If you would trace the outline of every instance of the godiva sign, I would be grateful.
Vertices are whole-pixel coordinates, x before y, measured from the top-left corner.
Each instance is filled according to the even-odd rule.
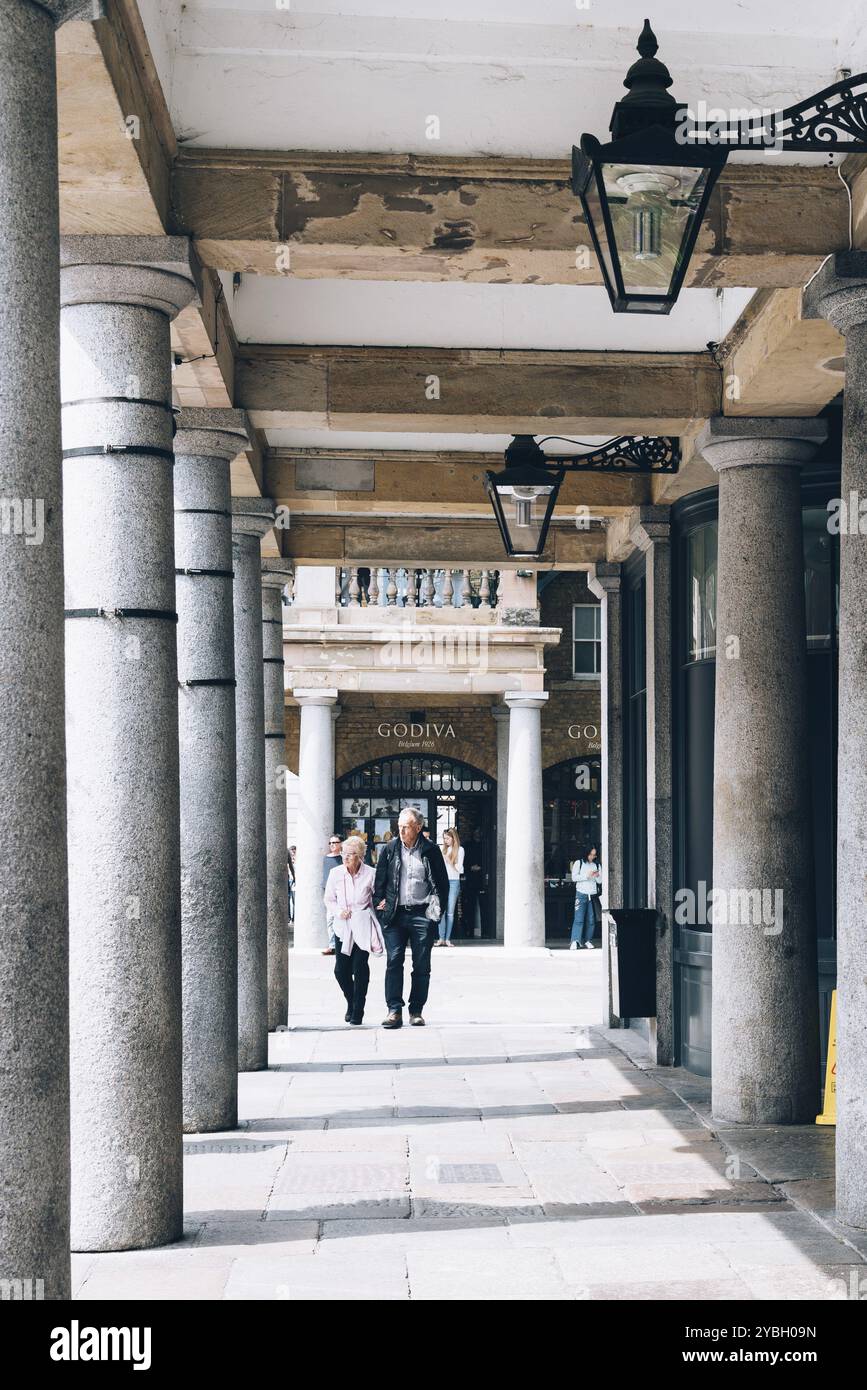
[[[416,748],[434,749],[439,740],[456,737],[452,723],[387,722],[380,723],[377,731],[380,738],[396,738],[398,747],[407,749]]]

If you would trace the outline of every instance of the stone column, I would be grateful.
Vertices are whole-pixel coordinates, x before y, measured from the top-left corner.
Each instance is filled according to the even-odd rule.
[[[70,1298],[68,930],[63,647],[63,575],[59,361],[59,253],[55,28],[77,7],[54,0],[39,5],[15,0],[4,6],[0,35],[0,167],[3,171],[3,195],[0,199],[0,342],[5,350],[0,386],[0,587],[4,596],[0,648],[0,764],[4,773],[0,802],[0,971],[2,1086],[0,1090],[0,1280],[21,1281],[21,1297]]]
[[[170,319],[196,295],[185,240],[178,238],[74,238],[61,243],[61,388],[63,403],[67,746],[70,915],[72,1155],[72,1241],[74,1250],[116,1250],[166,1244],[182,1234],[181,1023],[178,701],[174,555]]]
[[[604,1027],[620,1027],[620,1019],[613,1011],[609,933],[611,921],[606,908],[623,906],[623,791],[624,779],[623,756],[623,684],[621,564],[600,560],[588,580],[588,587],[601,601],[602,664],[601,687],[601,738],[602,840],[601,853],[604,875],[601,893],[603,965],[603,1000],[602,1019]]]
[[[496,848],[496,938],[501,944],[504,940],[505,894],[506,836],[508,793],[509,723],[509,709],[507,705],[499,704],[492,707],[492,715],[496,723],[497,751],[497,825]]]
[[[650,1046],[656,1065],[674,1065],[673,854],[671,778],[672,771],[671,676],[671,575],[668,507],[639,507],[638,520],[631,533],[632,542],[646,553],[646,630],[647,824],[648,905],[658,910],[656,965],[656,1018],[650,1020]]]
[[[285,711],[282,593],[293,574],[292,562],[278,557],[261,560],[263,616],[262,624],[264,707],[264,740],[266,809],[268,1029],[272,1031],[288,1025],[288,900]]]
[[[804,292],[804,316],[826,318],[845,338],[846,368],[842,451],[840,556],[837,871],[837,1053],[836,1201],[839,1220],[857,1227],[867,1227],[867,1011],[867,933],[865,929],[864,886],[867,881],[867,691],[867,522],[864,518],[867,487],[867,252],[839,252],[828,260]]]
[[[807,684],[803,552],[799,465],[812,457],[827,431],[824,422],[812,419],[718,418],[708,421],[696,446],[720,476],[714,757],[712,1107],[716,1118],[752,1124],[809,1123],[815,1118],[818,1096],[817,960],[810,789],[803,758],[807,742]]]
[[[549,696],[542,692],[505,692],[504,701],[510,712],[509,724],[508,779],[505,878],[504,945],[510,949],[545,948],[544,850],[543,831],[541,730],[541,711]]]
[[[334,829],[334,716],[339,713],[337,689],[295,689],[292,694],[301,708],[294,942],[294,950],[322,950],[328,943],[323,895],[322,870],[329,836]]]
[[[238,1031],[239,1071],[253,1071],[268,1068],[266,795],[265,787],[261,556],[261,539],[274,524],[273,502],[262,498],[232,498],[232,539],[234,580],[234,633],[236,676],[236,736],[238,860]]]
[[[181,921],[183,1000],[183,1126],[190,1133],[229,1129],[237,1124],[238,1031],[237,1026],[237,868],[236,745],[230,463],[249,440],[242,411],[192,408],[180,411],[175,438],[175,538],[177,575],[181,841]]]

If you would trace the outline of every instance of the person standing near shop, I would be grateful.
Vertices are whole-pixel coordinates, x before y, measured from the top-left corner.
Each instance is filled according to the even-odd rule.
[[[436,926],[447,906],[449,882],[441,850],[421,834],[424,819],[416,809],[404,808],[398,819],[399,838],[382,847],[377,863],[374,893],[375,909],[381,915],[387,958],[385,989],[388,1014],[382,1025],[387,1029],[401,1028],[403,1021],[404,962],[407,944],[411,947],[413,965],[409,1001],[410,1024],[414,1026],[424,1026],[423,1010],[428,996],[432,947]]]
[[[439,922],[439,940],[434,943],[435,946],[452,946],[451,936],[456,908],[460,891],[465,853],[461,846],[457,830],[447,828],[443,833],[442,853],[449,882],[449,888],[447,908]]]
[[[324,893],[329,875],[333,868],[342,866],[342,844],[341,837],[335,833],[329,838],[328,850],[323,860],[322,877],[322,888]],[[329,935],[329,948],[323,949],[322,954],[327,955],[335,955],[338,942],[334,931],[332,918],[326,906],[326,918]]]
[[[355,1026],[362,1025],[369,978],[369,955],[383,955],[384,946],[380,925],[371,907],[375,876],[373,867],[364,863],[365,841],[359,836],[350,836],[342,843],[341,866],[330,869],[324,893],[324,902],[338,941],[334,972],[347,1003],[345,1022]]]
[[[582,850],[572,866],[571,877],[576,886],[576,895],[570,949],[576,950],[580,947],[593,950],[592,941],[596,926],[596,917],[594,907],[594,898],[599,894],[601,887],[601,871],[595,845]]]

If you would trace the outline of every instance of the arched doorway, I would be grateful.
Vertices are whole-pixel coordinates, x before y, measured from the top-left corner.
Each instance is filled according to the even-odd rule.
[[[601,854],[601,757],[597,756],[571,757],[543,771],[546,940],[568,939],[573,916],[575,892],[571,877],[571,866],[581,846],[594,843]]]
[[[439,843],[445,828],[456,828],[466,855],[454,936],[496,938],[496,781],[478,768],[452,758],[407,755],[378,759],[346,772],[336,783],[335,824],[344,836],[355,833],[366,839],[366,861],[375,865],[380,845],[396,836],[399,812],[409,806],[421,811],[432,838]]]

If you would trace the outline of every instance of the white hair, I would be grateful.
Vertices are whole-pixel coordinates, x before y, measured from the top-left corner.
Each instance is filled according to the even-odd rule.
[[[411,807],[407,807],[400,811],[398,822],[405,816],[410,815],[420,827],[424,825],[424,816],[415,808]]]
[[[351,835],[344,840],[342,846],[342,854],[344,859],[348,850],[354,851],[358,858],[363,861],[365,855],[366,849],[365,841],[359,835]]]

